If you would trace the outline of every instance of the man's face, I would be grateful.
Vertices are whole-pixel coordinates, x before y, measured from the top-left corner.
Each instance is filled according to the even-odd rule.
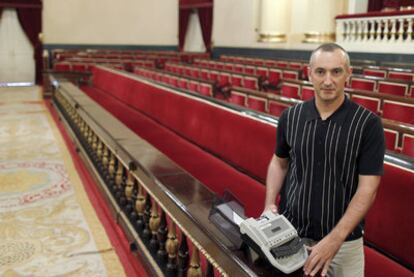
[[[346,82],[353,71],[346,63],[346,59],[342,51],[338,49],[332,52],[327,52],[319,51],[315,53],[310,65],[310,79],[314,87],[316,100],[326,103],[332,103],[342,98],[344,94],[344,89]]]

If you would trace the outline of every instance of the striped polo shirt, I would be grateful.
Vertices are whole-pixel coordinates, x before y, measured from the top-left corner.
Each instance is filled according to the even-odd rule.
[[[319,240],[328,234],[335,226],[341,218],[355,193],[358,185],[358,175],[382,175],[385,149],[383,128],[380,118],[368,110],[349,100],[346,96],[343,103],[327,120],[322,120],[316,108],[314,99],[294,106],[284,111],[280,118],[277,130],[277,143],[275,154],[279,157],[289,159],[289,167],[281,193],[280,212],[286,216],[298,230],[299,236]],[[351,240],[361,237],[363,232],[363,222],[360,222],[346,240]]]

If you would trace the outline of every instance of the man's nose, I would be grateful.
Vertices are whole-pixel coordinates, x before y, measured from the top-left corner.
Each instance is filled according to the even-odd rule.
[[[323,80],[325,85],[329,85],[333,83],[332,78],[331,72],[330,74],[329,72],[325,74],[324,80]]]

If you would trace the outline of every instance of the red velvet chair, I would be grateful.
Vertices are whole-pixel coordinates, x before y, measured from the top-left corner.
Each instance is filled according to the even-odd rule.
[[[272,100],[269,100],[268,107],[268,113],[275,116],[279,117],[286,108],[291,107],[289,106],[291,105],[287,104]]]
[[[410,124],[414,124],[414,105],[388,100],[384,100],[383,109],[383,115],[382,113],[383,118],[385,118]]]
[[[390,129],[384,128],[385,141],[386,145],[386,149],[397,152],[399,151],[398,144],[399,135],[398,131]]]
[[[245,93],[239,92],[232,90],[231,89],[229,100],[228,98],[228,102],[238,105],[242,106],[246,106],[247,95]]]
[[[86,71],[86,65],[82,63],[73,63],[72,66],[72,70],[75,71],[83,72]]]
[[[380,99],[378,98],[371,97],[353,94],[351,98],[352,101],[358,104],[375,113],[375,114],[379,114],[380,112]]]
[[[275,67],[277,66],[277,62],[273,60],[266,60],[265,62],[265,66],[270,67]]]
[[[207,83],[200,83],[199,86],[199,91],[198,89],[199,94],[206,96],[210,96],[211,97],[213,96],[213,92],[212,85]]]
[[[225,63],[224,65],[224,69],[228,71],[233,71],[233,64],[231,63]]]
[[[409,81],[413,81],[414,79],[414,73],[412,72],[407,72],[393,71],[389,71],[388,74],[388,78],[393,79],[404,80]]]
[[[198,93],[199,89],[199,82],[192,80],[190,81],[189,81],[188,85],[188,89],[193,92],[196,93]]]
[[[251,109],[262,112],[266,112],[267,110],[267,101],[269,101],[265,98],[249,95],[247,98],[247,107],[249,107]]]
[[[241,75],[236,74],[232,74],[231,77],[231,85],[235,87],[242,87],[243,80],[243,76]]]
[[[386,78],[387,73],[386,70],[376,69],[369,69],[365,68],[364,70],[363,68],[363,75],[372,76],[377,77]]]
[[[379,81],[378,84],[378,92],[383,93],[395,95],[400,96],[405,96],[408,92],[408,84],[398,83],[391,82],[385,81]]]
[[[274,68],[270,68],[269,71],[269,73],[268,80],[270,84],[276,86],[281,78],[282,74],[282,70]]]
[[[256,70],[255,66],[246,65],[245,67],[244,65],[244,74],[255,75],[256,75]]]
[[[291,79],[298,80],[299,78],[298,72],[295,71],[283,70],[282,74],[282,78],[285,79]]]
[[[309,86],[302,86],[301,91],[301,99],[305,101],[310,99],[314,97],[315,91],[314,93],[314,88]]]
[[[288,62],[282,61],[277,61],[276,64],[277,67],[284,68],[288,68]]]
[[[184,78],[180,78],[178,81],[178,87],[182,89],[187,89],[188,85],[188,80]]]
[[[210,70],[209,75],[209,80],[216,81],[218,81],[219,72],[214,70]]]
[[[241,64],[234,64],[233,69],[234,72],[243,73],[244,69],[244,66]]]
[[[263,78],[267,79],[269,73],[269,69],[265,67],[258,66],[256,69],[256,72],[257,76],[262,76]]]
[[[71,64],[66,62],[59,62],[54,64],[54,70],[57,71],[71,71],[72,69]]]
[[[414,157],[414,135],[408,134],[403,134],[402,139],[402,153],[406,155]]]
[[[190,77],[195,78],[200,78],[200,72],[199,68],[192,67],[194,68],[191,69],[190,76]]]
[[[295,62],[290,62],[289,64],[289,68],[294,69],[300,69],[298,70],[302,69],[303,65],[301,63]]]
[[[258,90],[258,79],[255,77],[248,77],[248,76],[243,78],[243,87],[255,90]]]
[[[208,69],[201,69],[200,72],[200,78],[204,80],[209,80],[210,76],[210,73]]]
[[[359,90],[375,91],[376,87],[376,82],[377,81],[368,79],[355,77],[351,77],[350,83],[350,87],[354,89]]]
[[[225,73],[221,72],[218,77],[218,82],[220,86],[226,86],[230,84],[230,75],[229,73]]]
[[[291,98],[300,99],[300,85],[286,82],[283,82],[282,85],[280,94],[283,96]]]

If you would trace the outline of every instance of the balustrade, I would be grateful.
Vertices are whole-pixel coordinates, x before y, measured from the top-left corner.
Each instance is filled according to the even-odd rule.
[[[338,16],[336,19],[336,42],[340,44],[350,51],[369,52],[376,52],[413,53],[414,39],[413,33],[414,23],[414,12],[396,12],[392,13],[372,13]]]

